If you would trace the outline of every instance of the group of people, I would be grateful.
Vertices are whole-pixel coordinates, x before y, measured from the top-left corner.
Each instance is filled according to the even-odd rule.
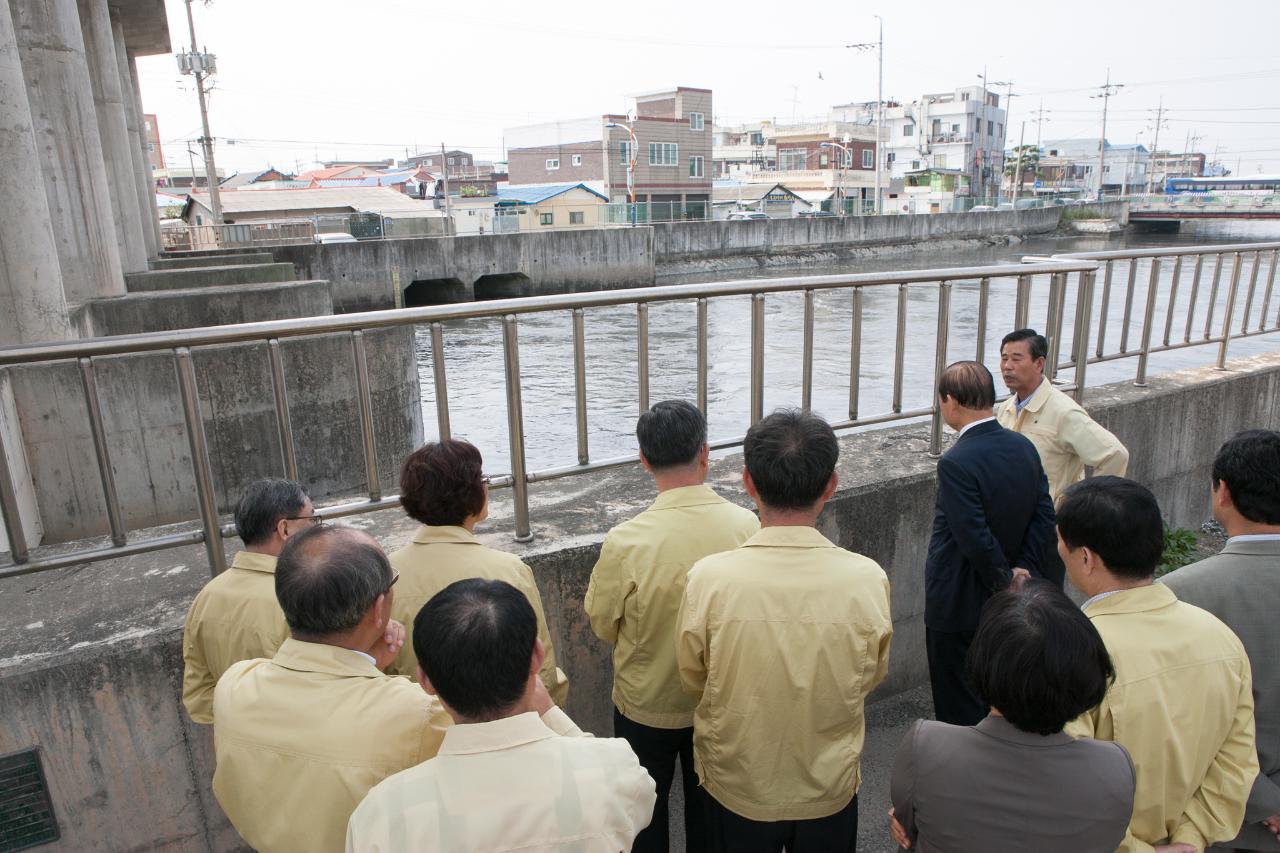
[[[355,528],[324,523],[299,484],[281,480],[256,482],[239,501],[235,521],[245,549],[198,594],[185,623],[183,699],[193,720],[214,726],[216,797],[245,842],[262,851],[668,850],[670,793],[678,762],[684,790],[684,834],[689,851],[853,851],[857,846],[865,699],[887,675],[892,626],[890,582],[879,564],[828,539],[839,526],[821,514],[837,489],[838,442],[829,424],[810,412],[780,409],[751,427],[744,442],[743,486],[759,513],[732,504],[706,485],[709,454],[704,416],[688,402],[666,400],[639,416],[636,432],[641,462],[658,489],[652,506],[607,533],[582,602],[593,632],[613,649],[613,738],[590,737],[562,711],[570,682],[559,667],[533,573],[518,557],[481,545],[473,530],[488,514],[488,491],[478,449],[458,439],[428,443],[408,457],[401,472],[400,502],[421,526],[409,544],[387,556],[376,540]],[[1250,430],[1227,441],[1212,465],[1213,508],[1231,538],[1222,554],[1153,582],[1165,529],[1150,491],[1123,476],[1129,456],[1121,444],[1043,376],[1045,341],[1022,329],[1001,343],[1002,376],[1013,394],[996,413],[993,376],[976,361],[948,366],[937,388],[940,412],[959,437],[939,464],[937,505],[925,569],[925,639],[936,720],[917,723],[903,740],[893,769],[889,831],[903,848],[950,853],[1123,851],[1280,850],[1280,582],[1280,433]],[[1063,591],[1064,575],[1088,598],[1082,610]]]

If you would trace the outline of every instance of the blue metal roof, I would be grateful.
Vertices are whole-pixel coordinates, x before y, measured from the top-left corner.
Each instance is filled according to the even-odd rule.
[[[581,183],[566,183],[564,184],[504,186],[497,187],[498,205],[509,205],[538,204],[577,188],[580,188],[607,201],[607,196]]]

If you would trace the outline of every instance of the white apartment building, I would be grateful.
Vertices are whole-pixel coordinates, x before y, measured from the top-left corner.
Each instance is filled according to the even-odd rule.
[[[1098,138],[1086,139],[1047,140],[1042,145],[1042,157],[1061,158],[1071,165],[1063,169],[1059,181],[1061,186],[1078,188],[1091,193],[1139,193],[1144,191],[1151,154],[1142,144],[1115,144],[1104,142],[1102,182],[1100,187],[1097,172],[1099,153]]]
[[[887,169],[894,187],[901,187],[909,175],[945,170],[946,174],[963,176],[965,180],[956,182],[955,194],[992,197],[998,194],[1001,181],[1007,124],[1006,110],[1000,107],[999,95],[978,85],[962,87],[947,93],[924,94],[908,104],[886,101],[884,109],[884,147]],[[832,119],[875,125],[876,103],[841,104],[832,109]]]

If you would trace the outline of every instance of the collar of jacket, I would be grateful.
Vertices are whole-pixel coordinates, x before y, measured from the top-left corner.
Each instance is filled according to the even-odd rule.
[[[415,544],[434,544],[439,543],[470,544],[477,545],[481,544],[472,533],[462,526],[439,526],[421,525],[412,540]]]
[[[783,547],[806,548],[838,548],[814,527],[794,525],[796,526],[774,526],[764,527],[743,543],[742,547]]]
[[[274,556],[241,550],[236,554],[230,568],[274,574],[278,559]]]
[[[375,678],[388,677],[367,660],[351,650],[327,644],[302,641],[292,638],[285,640],[273,658],[273,663],[287,669],[300,672],[310,672],[349,677],[368,677]]]
[[[502,719],[479,723],[459,723],[448,728],[446,732],[438,754],[470,754],[496,751],[558,736],[541,719],[536,712],[531,711]]]
[[[1226,554],[1256,556],[1280,556],[1280,540],[1271,539],[1264,540],[1228,541],[1220,554]]]
[[[1048,735],[1044,735],[1020,730],[1005,718],[994,714],[990,714],[975,726],[979,732],[999,740],[1022,745],[1048,747],[1074,742],[1074,738],[1064,731]]]
[[[659,493],[650,508],[654,510],[672,509],[719,503],[723,499],[708,486],[704,484],[681,487],[666,490]]]
[[[1050,395],[1053,388],[1052,384],[1047,377],[1042,377],[1042,381],[1033,393],[1028,401],[1023,407],[1023,411],[1037,412],[1043,407]],[[1011,398],[1016,413],[1016,395]]]
[[[962,441],[972,436],[985,434],[999,430],[1004,429],[996,418],[980,423],[975,423],[975,425],[965,430],[963,434],[957,436],[956,443]]]
[[[1092,604],[1085,612],[1091,618],[1102,615],[1125,614],[1151,611],[1167,607],[1177,602],[1177,598],[1173,591],[1160,582],[1118,591]]]

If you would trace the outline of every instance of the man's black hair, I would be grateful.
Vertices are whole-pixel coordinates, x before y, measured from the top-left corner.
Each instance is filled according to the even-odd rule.
[[[235,522],[237,534],[246,546],[258,545],[269,540],[279,520],[298,516],[305,504],[307,496],[300,483],[284,479],[269,478],[256,481],[248,486],[238,502],[235,511]]]
[[[1030,354],[1032,360],[1047,358],[1048,352],[1048,343],[1046,338],[1034,329],[1026,328],[1011,332],[1004,336],[1001,342],[1000,350],[1002,353],[1006,344],[1027,341],[1029,346]]]
[[[1149,489],[1134,481],[1112,476],[1089,478],[1070,486],[1059,499],[1056,513],[1058,532],[1064,544],[1071,550],[1084,546],[1100,556],[1112,574],[1131,579],[1143,579],[1153,576],[1163,553],[1163,522],[1157,501]]]
[[[980,623],[966,657],[966,676],[978,695],[1018,729],[1042,735],[1058,734],[1069,721],[1100,703],[1115,673],[1103,640],[1089,618],[1053,583],[1040,579],[1028,581],[1020,591],[1004,591],[993,596],[984,607]]]
[[[1268,525],[1280,525],[1280,432],[1269,430],[1246,430],[1238,433],[1224,443],[1218,452],[1213,464],[1212,477],[1215,488],[1224,481],[1229,489],[1232,502],[1243,517],[1252,522]]]
[[[706,419],[697,407],[684,400],[668,400],[654,404],[650,409],[639,416],[636,427],[636,435],[641,452],[653,468],[658,470],[685,465],[695,461],[706,442],[707,430]]]
[[[429,600],[415,616],[413,631],[413,648],[418,661],[438,696],[456,712],[471,721],[495,720],[507,715],[526,691],[537,634],[536,616],[526,596],[512,585],[502,581],[473,578],[453,582]]]
[[[839,454],[838,442],[830,425],[818,415],[798,409],[789,408],[777,410],[748,429],[744,444],[744,454],[746,466],[761,500],[766,506],[776,509],[806,509],[812,507],[822,495],[833,473]]]
[[[275,574],[276,595],[292,634],[296,639],[313,640],[350,631],[358,624],[378,597],[390,589],[393,575],[388,559],[377,543],[361,532],[341,526],[316,525],[288,539],[278,558]]]
[[[982,364],[975,361],[960,361],[948,365],[939,381],[938,388],[938,396],[951,398],[963,408],[973,410],[982,410],[991,409],[995,403],[995,393],[994,382],[991,372]]]

